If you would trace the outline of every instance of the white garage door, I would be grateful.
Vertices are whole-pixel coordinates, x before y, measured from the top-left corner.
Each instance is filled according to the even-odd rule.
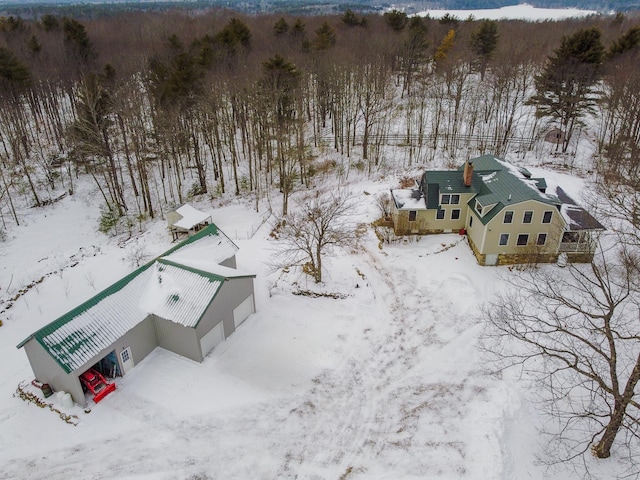
[[[218,344],[224,339],[223,323],[222,321],[214,327],[204,336],[202,338],[200,342],[203,357],[204,357],[213,350],[214,347]]]
[[[233,315],[235,328],[238,328],[246,319],[250,315],[254,312],[254,307],[253,294],[252,294],[244,300],[240,305],[233,310]]]

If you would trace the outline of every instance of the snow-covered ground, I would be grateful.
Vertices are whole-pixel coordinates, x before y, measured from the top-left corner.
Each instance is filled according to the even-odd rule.
[[[31,213],[24,224],[9,231],[9,239],[0,245],[0,294],[3,325],[0,330],[0,479],[211,479],[283,478],[344,479],[572,479],[567,471],[548,472],[534,460],[543,439],[535,428],[542,419],[528,402],[526,387],[511,374],[500,377],[486,373],[476,344],[483,327],[480,309],[504,283],[500,276],[514,274],[510,269],[478,266],[463,237],[456,235],[428,236],[378,248],[378,240],[369,228],[357,250],[340,253],[326,262],[324,291],[345,294],[343,299],[296,296],[292,291],[317,288],[307,277],[271,270],[269,260],[276,246],[263,215],[239,200],[222,205],[196,204],[239,244],[238,268],[256,273],[256,313],[199,364],[159,348],[117,382],[117,390],[86,413],[77,406],[66,412],[77,415],[77,427],[66,423],[48,409],[41,409],[13,395],[18,384],[34,378],[24,352],[15,348],[26,336],[115,281],[132,269],[131,254],[142,246],[151,258],[170,247],[170,237],[161,219],[131,241],[108,238],[96,232],[97,206],[90,201],[92,186],[84,182],[76,195]],[[377,217],[374,194],[396,185],[382,180],[352,184],[358,220],[367,224]],[[579,198],[583,181],[574,176],[532,169]],[[27,284],[35,285],[12,301]]]
[[[433,18],[442,18],[447,13],[460,19],[465,19],[471,16],[476,19],[502,20],[503,19],[516,19],[532,21],[559,20],[570,18],[579,18],[599,14],[596,11],[573,8],[552,9],[550,8],[539,8],[526,4],[520,4],[491,9],[457,10],[430,9],[417,14],[420,16],[429,16]]]

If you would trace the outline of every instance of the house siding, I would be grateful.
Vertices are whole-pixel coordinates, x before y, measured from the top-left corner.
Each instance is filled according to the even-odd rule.
[[[467,212],[467,202],[476,194],[466,194],[460,193],[460,199],[459,204],[447,204],[441,205],[441,209],[445,211],[444,219],[436,219],[437,209],[399,209],[394,206],[392,216],[394,227],[394,233],[397,235],[408,235],[415,234],[422,235],[427,234],[457,232],[465,227]],[[451,218],[452,210],[460,209],[460,218],[453,220]],[[416,211],[416,221],[409,222],[409,211]]]
[[[528,254],[547,256],[552,255],[557,257],[558,247],[562,234],[564,223],[559,211],[554,206],[534,201],[528,201],[517,204],[506,206],[484,226],[486,233],[482,243],[477,243],[480,251],[485,254],[514,255],[522,256]],[[519,234],[529,234],[527,247],[517,245],[517,238]],[[536,242],[539,233],[546,233],[547,237],[545,245],[537,247]],[[553,211],[552,221],[548,224],[542,223],[544,211]],[[506,224],[503,220],[505,211],[514,211],[512,223]],[[523,223],[524,211],[533,211],[532,223]],[[509,239],[507,245],[499,245],[500,234],[509,234]],[[471,215],[477,215],[474,211]]]

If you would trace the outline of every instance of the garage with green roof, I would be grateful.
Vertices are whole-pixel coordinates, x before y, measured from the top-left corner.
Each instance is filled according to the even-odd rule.
[[[32,334],[17,346],[25,350],[36,379],[40,382],[49,384],[55,391],[69,392],[76,403],[86,407],[89,396],[85,396],[80,379],[82,374],[92,368],[109,377],[123,376],[156,348],[160,347],[199,362],[219,343],[233,333],[255,309],[253,275],[237,270],[235,257],[238,247],[213,223],[206,228],[120,280],[82,304]]]

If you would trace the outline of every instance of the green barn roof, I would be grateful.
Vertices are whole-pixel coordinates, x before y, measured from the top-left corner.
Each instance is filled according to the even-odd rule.
[[[18,345],[18,349],[31,339],[36,339],[67,373],[71,372],[80,367],[152,314],[187,327],[195,327],[226,279],[230,269],[209,267],[232,257],[239,248],[214,225],[210,225],[195,235],[169,250],[156,259],[134,271],[72,310],[35,332]],[[189,257],[202,258],[203,269],[193,268],[198,262],[188,261]],[[185,264],[180,263],[179,258],[185,259]],[[216,270],[224,272],[221,276]]]

